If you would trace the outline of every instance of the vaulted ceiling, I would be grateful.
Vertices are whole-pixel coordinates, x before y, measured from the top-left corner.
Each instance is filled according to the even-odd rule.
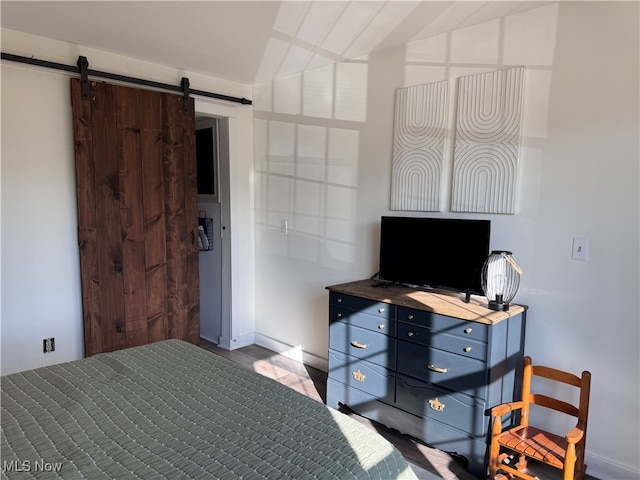
[[[263,1],[13,1],[1,0],[1,24],[4,28],[111,52],[151,62],[247,84],[258,83],[336,61],[363,57],[370,53],[426,38],[544,5],[551,2],[518,1]]]

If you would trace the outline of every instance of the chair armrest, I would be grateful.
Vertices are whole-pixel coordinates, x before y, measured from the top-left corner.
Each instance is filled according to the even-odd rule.
[[[491,416],[499,417],[508,413],[512,411],[522,409],[522,401],[517,401],[515,402],[510,402],[498,405],[491,408],[490,412]]]
[[[583,438],[584,434],[584,430],[578,427],[574,427],[573,429],[566,434],[565,438],[567,442],[571,444],[575,444],[577,443]]]

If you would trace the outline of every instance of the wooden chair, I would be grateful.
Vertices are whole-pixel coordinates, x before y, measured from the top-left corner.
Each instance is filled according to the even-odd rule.
[[[489,479],[516,477],[531,480],[537,478],[523,472],[527,465],[527,460],[531,458],[563,470],[563,480],[583,479],[585,474],[584,460],[591,375],[588,371],[583,371],[581,377],[545,366],[533,366],[531,357],[525,357],[522,393],[522,400],[495,406],[490,410],[493,421],[489,454]],[[563,437],[529,425],[530,415],[530,407],[532,403],[576,417],[578,423]],[[580,389],[578,406],[546,395],[531,393],[532,376],[542,377],[576,387]],[[519,424],[503,431],[502,416],[519,409],[520,414]],[[512,456],[518,462],[514,465],[508,465],[502,461]]]

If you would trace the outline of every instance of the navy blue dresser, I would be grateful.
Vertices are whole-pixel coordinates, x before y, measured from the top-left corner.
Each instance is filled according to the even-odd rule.
[[[512,304],[508,312],[496,312],[486,308],[486,298],[472,297],[470,303],[464,303],[463,296],[433,293],[396,285],[380,287],[377,281],[363,280],[358,282],[330,286],[329,317],[330,327],[327,393],[327,405],[336,408],[341,404],[366,417],[419,439],[429,445],[466,458],[470,472],[482,478],[486,477],[485,453],[489,429],[489,418],[485,413],[494,405],[513,400],[518,393],[524,353],[525,307]]]

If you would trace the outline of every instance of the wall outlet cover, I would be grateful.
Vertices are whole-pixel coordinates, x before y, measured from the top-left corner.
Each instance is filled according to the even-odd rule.
[[[47,338],[43,339],[43,353],[47,353],[55,351],[55,338],[51,337],[52,338]]]

